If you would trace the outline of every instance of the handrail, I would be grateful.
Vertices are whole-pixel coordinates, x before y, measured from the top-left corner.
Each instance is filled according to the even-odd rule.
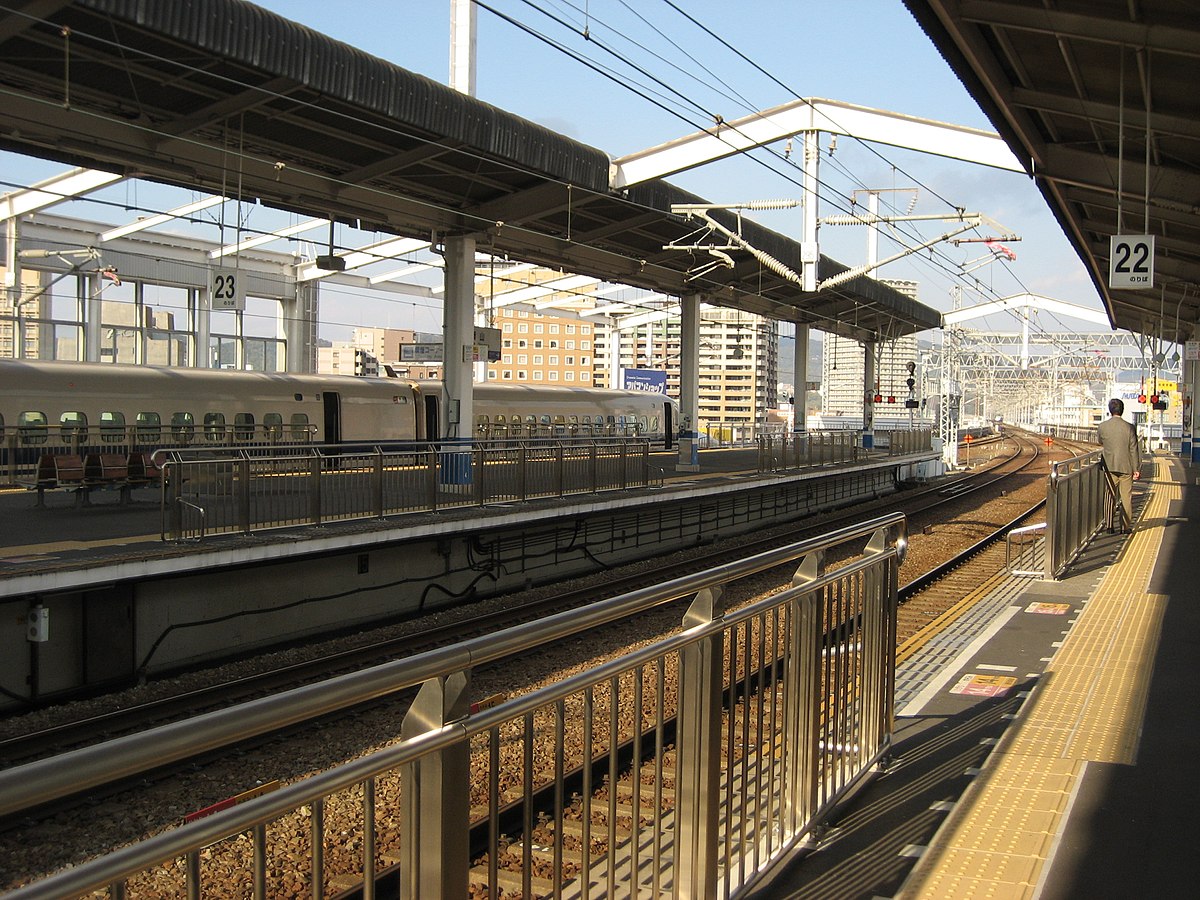
[[[652,486],[649,441],[641,437],[595,440],[379,444],[317,446],[304,444],[288,449],[164,450],[154,455],[164,472],[163,517],[169,520],[166,539],[185,538],[175,499],[187,496],[207,510],[207,534],[236,533],[373,518],[558,496]]]
[[[1111,503],[1112,489],[1108,484],[1100,451],[1090,451],[1064,460],[1051,463],[1047,489],[1046,551],[1044,576],[1048,581],[1057,579],[1078,556],[1087,544],[1104,526],[1106,518],[1106,496]]]
[[[666,825],[655,815],[655,842],[669,831],[675,850],[649,860],[688,895],[734,895],[767,869],[772,858],[792,846],[876,765],[891,741],[896,581],[907,542],[904,515],[893,514],[596,604],[464,643],[149,732],[0,773],[0,814],[9,814],[32,800],[50,800],[69,777],[77,790],[90,785],[99,767],[124,776],[130,759],[162,765],[171,753],[212,749],[211,733],[231,727],[243,734],[270,718],[282,725],[332,709],[423,682],[423,687],[402,728],[400,742],[354,761],[51,876],[8,895],[15,900],[79,895],[106,886],[123,895],[129,877],[185,856],[189,891],[200,894],[200,850],[250,829],[262,850],[252,857],[256,896],[266,896],[266,824],[309,807],[313,842],[323,839],[321,809],[329,796],[361,786],[365,827],[363,878],[374,872],[375,779],[399,771],[403,786],[400,808],[386,814],[400,816],[402,896],[432,898],[463,896],[470,862],[464,839],[470,814],[461,778],[468,777],[472,737],[490,741],[493,757],[508,728],[531,727],[537,714],[563,721],[563,704],[625,678],[658,677],[664,665],[678,666],[677,796]],[[469,669],[518,649],[526,650],[688,595],[695,597],[679,632],[596,668],[480,711],[469,710]],[[780,669],[766,656],[762,661],[780,680],[767,692],[781,703],[769,737],[747,749],[764,757],[728,768],[722,747],[722,708],[743,693],[723,690],[723,647],[736,656],[740,634],[761,651],[763,628],[773,631]],[[723,584],[777,565],[800,562],[790,588],[725,615],[717,601]],[[587,833],[592,793],[585,786],[583,879],[594,878],[591,868],[606,865],[609,883],[620,874],[615,846],[602,862],[591,861]],[[826,574],[823,555],[835,545],[871,536],[857,561]],[[830,665],[849,667],[834,678],[838,683],[859,685],[853,692],[823,684],[819,673]],[[325,886],[321,845],[314,843],[312,876],[317,895]],[[768,687],[765,670],[742,675],[744,689]],[[719,847],[731,848],[743,862],[718,866]],[[617,735],[609,727],[607,754],[614,754]],[[835,609],[854,626],[837,629]],[[821,652],[827,641],[843,641],[828,656]],[[433,765],[413,765],[436,755]],[[731,789],[741,797],[731,809]]]
[[[188,719],[0,772],[0,817],[116,780],[136,776],[154,768],[411,687],[450,670],[493,662],[517,651],[557,641],[705,590],[799,559],[815,551],[884,530],[891,534],[901,561],[907,549],[906,519],[901,513],[893,513],[869,521],[666,582],[626,593],[611,599],[407,658]]]

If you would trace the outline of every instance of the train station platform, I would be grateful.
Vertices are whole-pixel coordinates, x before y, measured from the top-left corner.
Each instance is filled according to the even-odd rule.
[[[1200,493],[1196,468],[1160,454],[1137,488],[1138,518],[1132,536],[1100,534],[1066,577],[1056,582],[1009,578],[979,588],[987,594],[959,627],[898,667],[895,754],[889,766],[814,843],[782,865],[749,895],[757,899],[807,897],[923,899],[1169,897],[1189,895],[1195,890],[1193,855],[1200,842],[1200,785],[1190,772],[1200,740],[1200,720],[1190,695],[1200,643]]]

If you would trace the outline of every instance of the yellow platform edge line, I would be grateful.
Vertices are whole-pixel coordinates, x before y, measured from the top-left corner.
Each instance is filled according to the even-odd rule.
[[[1069,812],[1077,785],[1088,762],[1134,763],[1168,596],[1148,593],[1149,579],[1161,549],[1169,502],[1182,497],[1183,462],[1160,457],[1138,527],[1106,574],[1049,665],[1044,677],[932,841],[893,900],[966,900],[981,897],[1034,899]]]

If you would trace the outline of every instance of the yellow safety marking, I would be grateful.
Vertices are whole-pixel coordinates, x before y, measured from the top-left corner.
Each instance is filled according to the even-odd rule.
[[[4,556],[0,558],[10,561],[23,561],[27,558],[40,558],[52,553],[136,544],[162,541],[159,534],[152,535],[140,535],[83,541],[79,540],[69,540],[29,545],[12,546],[3,548]]]
[[[1183,464],[1171,459],[1169,478],[1153,481],[1143,515],[1117,562],[1109,570],[1048,666],[1038,685],[897,895],[897,900],[966,900],[979,897],[1032,900],[1063,824],[1077,783],[1088,762],[1135,763],[1151,676],[1168,596],[1148,593],[1149,579],[1161,548],[1169,503],[1182,497]]]

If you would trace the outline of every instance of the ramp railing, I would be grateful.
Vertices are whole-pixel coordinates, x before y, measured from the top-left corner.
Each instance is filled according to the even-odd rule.
[[[907,542],[904,516],[892,515],[479,638],[127,738],[0,773],[0,813],[90,787],[108,773],[164,764],[184,752],[269,728],[420,684],[396,742],[344,765],[252,798],[11,892],[11,900],[73,896],[107,888],[110,896],[204,896],[231,872],[239,872],[246,897],[276,896],[278,879],[301,877],[316,897],[352,875],[371,884],[389,866],[400,897],[429,899],[503,895],[608,898],[674,891],[674,896],[737,897],[819,824],[886,757],[892,742],[897,581]],[[677,632],[522,696],[480,698],[472,690],[472,668],[691,597]],[[789,588],[736,609],[725,609],[721,599],[736,582],[781,565],[792,573]],[[836,571],[825,571],[824,557],[839,547],[852,557]],[[248,864],[236,853],[252,847]]]
[[[1108,521],[1114,496],[1114,487],[1103,465],[1101,451],[1093,451],[1051,464],[1047,492],[1045,538],[1045,579],[1057,579]]]
[[[608,440],[421,445],[403,449],[370,447],[357,450],[306,448],[284,453],[244,451],[218,452],[160,451],[156,456],[162,468],[162,536],[164,540],[196,539],[202,523],[206,534],[246,533],[275,528],[384,517],[410,513],[642,487],[661,481],[661,472],[649,466],[650,441],[633,437]]]

